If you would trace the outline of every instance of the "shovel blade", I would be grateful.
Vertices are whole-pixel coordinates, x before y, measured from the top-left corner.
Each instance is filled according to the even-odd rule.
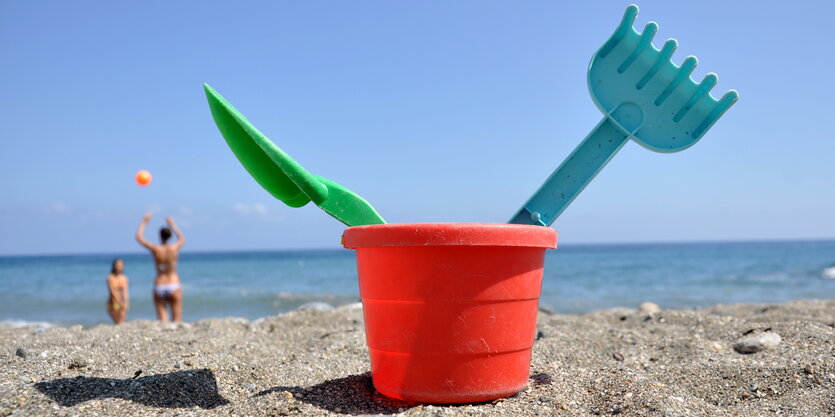
[[[324,211],[349,226],[354,226],[386,223],[366,200],[339,184],[326,178],[311,174],[258,130],[224,98],[208,85],[204,86],[214,120],[230,148],[244,167],[257,182],[272,195],[292,207],[300,207],[312,201]]]
[[[296,170],[302,170],[304,175],[311,176],[290,157],[273,143],[257,129],[230,103],[207,84],[204,87],[214,121],[228,145],[239,161],[254,179],[273,196],[291,207],[301,207],[311,201],[311,197],[300,188],[282,166],[287,164],[294,165]],[[322,184],[320,193],[327,192]]]

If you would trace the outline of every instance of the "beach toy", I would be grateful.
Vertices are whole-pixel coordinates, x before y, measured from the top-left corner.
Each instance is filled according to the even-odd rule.
[[[136,183],[141,186],[146,186],[150,184],[152,180],[152,176],[149,171],[145,170],[141,170],[136,173],[135,178]]]
[[[431,224],[393,224],[352,227],[345,230],[342,241],[346,248],[355,249],[373,384],[383,395],[408,401],[432,403],[462,403],[486,401],[512,395],[524,389],[528,382],[531,352],[536,333],[536,324],[545,250],[556,247],[557,235],[555,229],[526,225],[447,223]]]
[[[231,149],[243,166],[258,183],[272,195],[291,207],[301,207],[312,201],[323,210],[346,225],[351,226],[386,223],[366,200],[344,187],[326,178],[311,174],[258,130],[224,98],[208,85],[204,84],[206,94],[214,121]]]
[[[638,6],[629,5],[617,30],[592,58],[588,72],[588,86],[595,103],[606,116],[556,170],[510,221],[512,223],[549,226],[559,216],[621,147],[630,139],[651,150],[658,152],[677,152],[692,146],[738,99],[738,93],[731,89],[718,100],[711,96],[710,91],[717,81],[717,75],[711,72],[698,84],[689,76],[697,64],[697,58],[688,55],[679,67],[670,60],[677,46],[676,40],[668,39],[660,51],[651,42],[659,26],[654,22],[648,23],[641,34],[632,27],[638,12]]]

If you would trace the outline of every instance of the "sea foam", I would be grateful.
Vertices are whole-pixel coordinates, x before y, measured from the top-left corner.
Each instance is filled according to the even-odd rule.
[[[55,325],[51,323],[43,321],[32,321],[13,319],[7,319],[3,320],[0,320],[0,327],[24,328],[25,327],[46,328],[55,327]]]

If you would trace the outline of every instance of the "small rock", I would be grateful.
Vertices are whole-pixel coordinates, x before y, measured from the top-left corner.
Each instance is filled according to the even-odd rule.
[[[618,361],[622,361],[624,360],[624,356],[621,354],[617,352],[616,351],[613,355],[613,358]]]
[[[779,334],[775,332],[756,332],[743,336],[734,343],[733,347],[735,351],[746,354],[759,352],[766,349],[771,349],[777,347],[782,340]]]
[[[42,351],[44,352],[41,352],[39,356],[42,358],[47,358],[48,356],[48,355],[46,351]]]
[[[233,365],[232,367],[232,371],[234,372],[238,372],[239,370],[239,369],[238,365]]]
[[[545,373],[537,373],[535,374],[530,376],[535,386],[545,385],[549,385],[552,384],[553,380],[552,380],[551,376]]]
[[[661,308],[656,304],[651,302],[643,302],[639,307],[639,312],[652,314],[661,312]]]
[[[544,402],[543,403],[552,401],[552,399],[547,397],[540,397],[539,400],[540,402]]]
[[[722,345],[716,342],[713,342],[711,346],[713,350],[719,351],[723,350],[723,349]]]
[[[816,371],[814,367],[810,364],[809,364],[804,367],[804,372],[808,375],[813,375],[815,372]]]
[[[15,353],[18,357],[20,357],[24,359],[26,359],[28,352],[26,348],[22,347],[18,347]]]
[[[548,315],[553,315],[557,313],[552,309],[548,307],[544,306],[539,306],[538,308],[539,312],[541,312]]]
[[[70,363],[68,367],[68,369],[82,369],[87,367],[88,366],[88,362],[84,359],[80,358],[74,358]]]
[[[284,390],[286,391],[282,391],[282,394],[288,399],[294,399],[293,394],[288,391]]]

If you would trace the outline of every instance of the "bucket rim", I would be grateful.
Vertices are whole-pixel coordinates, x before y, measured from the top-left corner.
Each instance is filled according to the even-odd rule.
[[[557,245],[557,231],[551,227],[530,225],[495,223],[397,223],[393,224],[379,224],[349,227],[342,234],[342,245],[349,249],[369,247],[426,246],[483,246],[524,247],[550,249],[555,249]]]

